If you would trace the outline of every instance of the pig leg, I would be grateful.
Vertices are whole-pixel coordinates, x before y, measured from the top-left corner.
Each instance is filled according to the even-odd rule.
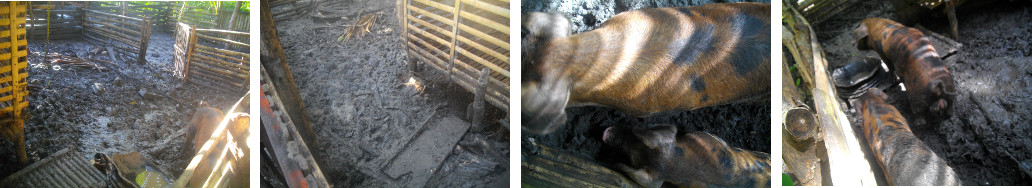
[[[636,169],[631,167],[624,164],[617,164],[616,168],[630,176],[631,179],[643,186],[653,188],[660,187],[663,183],[663,181],[653,176],[645,169]]]

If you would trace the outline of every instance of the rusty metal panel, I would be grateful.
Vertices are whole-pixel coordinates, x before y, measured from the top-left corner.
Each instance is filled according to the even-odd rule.
[[[268,143],[276,159],[275,163],[279,165],[281,173],[284,175],[286,183],[291,187],[328,187],[329,185],[319,166],[301,136],[291,118],[285,110],[284,104],[280,100],[276,89],[265,70],[261,68],[261,119],[262,133],[268,135]]]
[[[28,105],[26,98],[28,92],[26,88],[27,84],[26,80],[27,76],[26,70],[27,62],[26,18],[27,2],[0,2],[0,38],[0,129],[0,135],[14,142],[19,161],[26,162],[27,158],[25,151],[24,134],[24,115],[23,111]]]
[[[105,185],[105,176],[97,169],[93,166],[78,152],[71,148],[67,148],[61,150],[47,158],[33,164],[7,177],[0,182],[0,187],[49,187],[60,186],[97,187],[101,187]]]
[[[509,94],[509,2],[504,0],[457,0],[443,1],[421,0],[399,0],[398,4],[399,18],[403,24],[402,35],[410,57],[415,58],[448,75],[451,80],[470,92],[476,91],[476,79],[481,69],[486,68],[490,70],[490,78],[487,85],[486,101],[499,108],[508,111]]]

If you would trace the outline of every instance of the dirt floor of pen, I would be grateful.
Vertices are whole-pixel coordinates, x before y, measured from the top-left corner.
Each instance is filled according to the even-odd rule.
[[[1032,138],[1028,135],[1032,129],[1032,49],[1032,4],[1026,1],[1011,2],[998,1],[996,3],[978,7],[967,7],[963,5],[958,9],[959,41],[964,46],[956,53],[946,57],[945,61],[955,82],[959,93],[954,104],[952,117],[939,123],[918,124],[914,120],[904,92],[897,86],[886,90],[889,100],[905,117],[915,135],[926,144],[939,156],[946,159],[965,185],[1032,185]],[[814,28],[821,43],[825,48],[831,68],[838,68],[852,55],[878,57],[874,52],[859,52],[854,46],[851,38],[853,29],[857,27],[862,19],[870,17],[895,18],[891,4],[872,1],[860,1],[849,11],[845,11],[826,21],[814,24]],[[944,16],[921,19],[920,24],[939,34],[949,35],[948,23]],[[855,131],[859,129],[855,114],[849,110]]]

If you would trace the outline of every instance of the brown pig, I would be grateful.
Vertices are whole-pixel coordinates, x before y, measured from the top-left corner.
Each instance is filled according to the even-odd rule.
[[[660,187],[664,181],[686,187],[732,186],[737,187],[770,187],[770,161],[769,154],[729,147],[723,140],[707,133],[699,132],[677,135],[677,129],[672,125],[656,125],[649,128],[635,127],[631,128],[621,127],[611,127],[606,129],[603,138],[604,142],[611,146],[618,147],[630,157],[631,165],[617,164],[617,168],[626,173],[635,181],[647,187]]]
[[[904,26],[891,20],[880,18],[866,18],[854,32],[854,39],[859,50],[874,50],[885,60],[892,64],[891,68],[894,73],[902,79],[907,92],[911,110],[921,118],[932,121],[947,119],[951,116],[952,107],[956,94],[955,84],[947,68],[925,35],[919,30]]]
[[[569,21],[559,14],[529,13],[523,17],[523,57],[524,77],[521,96],[524,131],[539,134],[547,134],[566,122],[565,108],[585,105],[604,106],[618,109],[630,115],[642,117],[661,112],[680,110],[690,110],[704,107],[759,100],[770,96],[770,5],[762,3],[723,3],[688,7],[643,9],[624,12],[612,17],[595,30],[573,35],[569,34]]]
[[[855,102],[861,116],[863,134],[871,150],[881,168],[889,185],[927,186],[936,185],[960,185],[961,182],[946,161],[939,157],[926,145],[913,134],[902,115],[895,108],[884,101],[887,97],[882,91],[876,88],[871,88]]]
[[[214,170],[218,170],[219,161],[231,163],[229,169],[226,173],[227,179],[223,179],[224,183],[234,186],[242,186],[246,188],[249,171],[249,148],[246,144],[246,140],[250,135],[248,130],[249,126],[249,115],[246,113],[230,113],[225,116],[228,120],[224,134],[228,134],[232,136],[232,140],[227,136],[221,141],[216,142],[211,152],[201,158],[201,160],[195,168],[189,184],[193,187],[203,187],[206,181],[216,181],[216,179],[209,180],[209,178],[221,178],[219,177],[208,177]],[[223,119],[222,113],[217,109],[209,107],[202,107],[197,109],[191,121],[193,127],[196,133],[193,140],[194,148],[190,156],[195,156],[216,130]],[[225,156],[223,157],[221,148],[230,147]]]
[[[192,147],[188,156],[193,156],[203,145],[210,138],[218,124],[223,120],[223,113],[218,109],[201,105],[203,106],[196,109],[191,119],[191,123],[187,133],[188,143],[192,143]]]

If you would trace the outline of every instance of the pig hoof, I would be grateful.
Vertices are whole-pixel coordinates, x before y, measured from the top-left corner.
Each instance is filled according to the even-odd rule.
[[[645,187],[655,188],[656,187],[661,187],[664,182],[652,177],[648,172],[643,169],[635,169],[624,164],[617,164],[616,168],[626,173],[633,180],[639,184]]]

